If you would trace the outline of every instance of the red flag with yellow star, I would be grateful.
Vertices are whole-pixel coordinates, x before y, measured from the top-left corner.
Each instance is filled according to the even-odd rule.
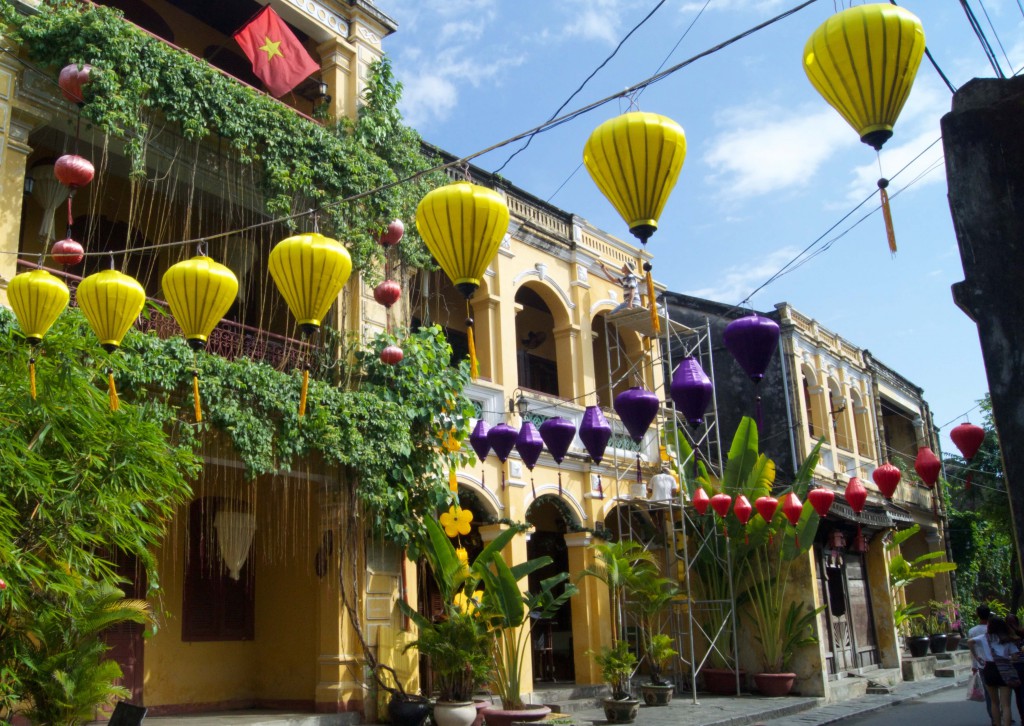
[[[247,24],[233,35],[251,62],[255,75],[261,79],[272,96],[279,97],[290,91],[311,74],[320,70],[320,66],[311,58],[295,35],[271,7],[267,6],[262,10]]]

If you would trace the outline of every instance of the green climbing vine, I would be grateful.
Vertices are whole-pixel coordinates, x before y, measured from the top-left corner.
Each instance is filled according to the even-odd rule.
[[[437,171],[375,192],[348,204],[340,200],[406,179],[433,166],[423,154],[419,136],[403,124],[396,106],[402,92],[386,57],[374,64],[356,123],[347,119],[325,126],[304,117],[278,101],[237,82],[207,63],[143,32],[123,20],[120,11],[75,0],[42,0],[41,12],[24,15],[8,0],[0,0],[0,11],[8,35],[17,40],[32,62],[51,69],[54,79],[62,66],[73,63],[93,65],[90,84],[85,85],[81,116],[104,133],[124,138],[133,176],[144,176],[147,133],[158,123],[176,123],[185,139],[199,142],[210,137],[224,140],[242,162],[256,164],[261,170],[267,213],[281,216],[320,207],[322,231],[344,241],[350,249],[356,270],[375,270],[382,252],[375,237],[392,218],[412,219],[416,204],[430,189],[443,183],[446,177]],[[412,267],[430,267],[430,257],[412,225],[407,225],[407,233],[399,249],[401,260]]]

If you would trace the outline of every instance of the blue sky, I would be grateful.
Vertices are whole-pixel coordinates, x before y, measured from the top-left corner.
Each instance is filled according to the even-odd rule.
[[[655,256],[655,277],[670,289],[735,305],[872,193],[874,197],[826,240],[876,208],[879,158],[810,86],[800,64],[806,38],[830,15],[850,2],[821,1],[645,89],[635,101],[640,109],[670,116],[686,129],[688,159],[649,247]],[[894,177],[890,190],[899,253],[890,256],[880,213],[874,213],[819,254],[754,295],[751,305],[763,311],[784,300],[875,356],[923,388],[943,434],[943,449],[955,451],[946,434],[988,389],[975,326],[953,304],[949,286],[963,277],[948,206],[941,143],[939,118],[950,109],[951,93],[925,58],[910,97],[879,160],[885,176]],[[658,0],[446,0],[380,0],[378,5],[400,24],[384,45],[404,86],[403,116],[428,141],[460,156],[472,154],[544,123],[656,4]],[[797,0],[671,0],[665,2],[565,108],[571,111],[614,94],[801,3]],[[585,139],[599,123],[629,109],[628,101],[614,101],[538,136],[501,171],[512,183],[621,237],[629,231],[580,166]],[[922,18],[929,50],[954,86],[994,73],[956,0],[903,0],[899,3]],[[1024,7],[1016,0],[970,0],[1005,69],[1024,67]],[[491,172],[501,167],[521,141],[473,160]],[[898,176],[893,175],[920,154],[920,158]]]

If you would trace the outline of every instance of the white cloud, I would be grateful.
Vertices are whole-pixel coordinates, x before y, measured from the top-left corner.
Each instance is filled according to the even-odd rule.
[[[741,11],[754,10],[758,11],[774,9],[781,6],[783,0],[713,0],[709,3],[698,1],[684,2],[679,9],[683,12],[701,11],[707,3],[707,10],[730,10]]]
[[[698,289],[685,291],[685,294],[717,301],[740,301],[750,294],[754,288],[762,283],[798,254],[798,247],[787,246],[768,253],[758,262],[747,261],[727,268],[717,275],[718,279],[713,285]]]
[[[716,116],[716,125],[722,129],[708,144],[709,149],[702,161],[711,167],[709,182],[726,191],[729,199],[735,201],[785,189],[806,186],[820,166],[839,150],[857,142],[856,136],[845,122],[830,108],[785,110],[780,107],[756,104],[728,109]]]
[[[403,77],[403,95],[400,107],[405,123],[414,128],[421,128],[430,121],[445,121],[459,102],[459,86],[468,84],[475,87],[485,84],[500,85],[500,75],[505,68],[517,66],[525,62],[522,56],[499,58],[488,63],[474,62],[459,50],[442,57],[428,58],[425,54],[421,59],[417,69]]]

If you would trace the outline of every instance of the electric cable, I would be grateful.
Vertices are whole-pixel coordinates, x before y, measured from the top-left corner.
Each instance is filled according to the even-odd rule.
[[[987,38],[967,0],[960,0],[960,4],[964,10],[973,31],[977,37],[990,64],[995,72],[997,77],[1005,78],[996,56]]]
[[[1003,54],[1005,60],[1009,69],[1013,69],[1013,65],[1009,58],[996,29],[989,15],[983,0],[977,0],[985,16],[996,42]]]
[[[646,16],[642,19],[627,32],[608,56],[593,70],[548,119],[548,122],[552,121],[584,88],[615,56],[631,36],[642,26],[665,4],[666,0],[659,0],[655,6],[648,12]],[[506,159],[492,174],[497,175],[520,153],[528,148],[536,134],[536,132],[527,137],[524,144],[512,152]]]

